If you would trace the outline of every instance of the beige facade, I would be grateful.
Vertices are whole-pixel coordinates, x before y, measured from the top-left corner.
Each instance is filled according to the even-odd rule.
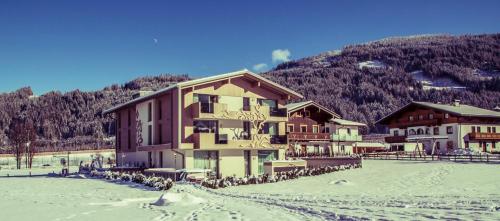
[[[301,98],[300,94],[280,86],[256,74],[244,70],[231,73],[179,83],[169,87],[136,99],[108,110],[107,113],[120,113],[127,109],[133,109],[135,113],[133,122],[129,123],[120,116],[120,124],[134,124],[127,128],[118,127],[119,134],[117,145],[117,165],[122,166],[134,166],[157,167],[181,169],[209,169],[218,176],[241,176],[263,173],[263,162],[271,160],[280,160],[285,158],[285,150],[287,146],[286,133],[286,123],[288,119],[284,106],[289,99]],[[134,140],[133,148],[124,148],[124,143],[129,140]],[[130,129],[132,137],[126,137]]]

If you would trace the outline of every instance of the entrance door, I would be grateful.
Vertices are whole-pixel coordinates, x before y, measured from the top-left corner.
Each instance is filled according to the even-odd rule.
[[[258,166],[258,170],[259,174],[263,174],[264,172],[264,162],[275,160],[279,159],[278,158],[278,151],[272,150],[261,150],[263,151],[258,151],[258,161],[259,165]]]
[[[487,142],[482,142],[482,150],[483,152],[487,152]]]
[[[219,175],[219,166],[218,151],[194,151],[194,168],[197,169],[207,169],[211,170],[212,174],[213,175],[218,177]]]
[[[244,153],[244,158],[245,174],[246,176],[250,176],[251,174],[251,151],[249,150],[245,150]]]

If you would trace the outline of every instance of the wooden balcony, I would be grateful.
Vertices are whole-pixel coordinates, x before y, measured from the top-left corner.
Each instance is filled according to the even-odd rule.
[[[195,133],[192,135],[193,149],[209,150],[232,149],[245,149],[253,147],[258,148],[281,148],[286,146],[286,144],[272,142],[273,140],[269,134],[255,134],[250,137],[250,139],[241,139],[239,140],[227,139],[227,135],[223,134],[207,133]]]
[[[218,119],[241,120],[266,120],[275,121],[288,121],[288,118],[286,114],[286,109],[275,109],[271,110],[268,106],[258,106],[254,105],[242,108],[242,109],[237,111],[233,110],[228,110],[228,104],[222,103],[203,103],[200,102],[192,104],[192,117],[195,119]]]
[[[441,119],[432,119],[420,120],[416,119],[413,121],[408,121],[391,123],[390,126],[392,128],[404,128],[416,126],[434,126],[443,124]]]
[[[344,134],[340,135],[336,134],[332,134],[331,136],[331,140],[335,142],[351,142],[362,141],[362,136],[360,135],[354,135]]]
[[[311,140],[320,141],[329,141],[330,139],[330,134],[328,133],[320,133],[302,132],[291,132],[289,133],[288,134],[288,139],[291,140],[296,141],[300,140],[307,141]]]
[[[469,140],[474,140],[491,141],[500,141],[500,133],[484,133],[472,132],[468,134],[469,138]]]
[[[385,137],[385,141],[388,143],[402,143],[406,142],[406,138],[408,137],[404,136],[387,136],[389,137]]]

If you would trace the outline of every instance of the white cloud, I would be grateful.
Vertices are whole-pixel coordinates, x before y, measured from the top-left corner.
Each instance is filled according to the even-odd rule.
[[[290,60],[290,56],[291,54],[289,50],[287,49],[277,49],[273,51],[272,52],[272,59],[273,63],[277,63],[286,62]]]
[[[260,64],[256,64],[253,66],[253,70],[257,72],[260,72],[265,70],[266,68],[267,70],[268,65],[265,63],[258,63]]]

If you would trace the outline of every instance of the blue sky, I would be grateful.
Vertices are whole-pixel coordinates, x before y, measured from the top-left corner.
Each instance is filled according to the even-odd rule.
[[[114,83],[122,83],[140,76],[164,73],[185,73],[197,77],[232,71],[244,68],[266,70],[287,59],[296,59],[317,54],[325,51],[339,49],[346,45],[364,42],[392,36],[445,33],[454,35],[463,34],[495,33],[500,31],[500,1],[357,1],[353,0],[337,1],[332,0],[316,1],[111,1],[96,0],[78,1],[37,1],[1,0],[0,8],[0,92],[11,91],[24,86],[31,86],[37,95],[53,90],[67,91],[79,88],[86,91],[99,89]]]

